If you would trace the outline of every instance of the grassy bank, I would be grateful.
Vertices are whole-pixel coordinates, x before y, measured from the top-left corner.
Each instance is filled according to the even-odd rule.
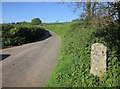
[[[65,37],[67,30],[68,32],[71,28],[71,24],[73,23],[52,23],[50,24],[45,24],[45,29],[50,30],[48,31],[52,31],[56,33],[62,37],[62,39],[64,39],[64,35]]]
[[[48,26],[48,29],[52,29],[53,32],[55,32],[60,35],[63,41],[61,51],[61,53],[59,57],[59,60],[56,67],[53,72],[53,73],[48,82],[47,86],[52,87],[114,87],[119,86],[120,72],[119,73],[120,68],[119,67],[120,63],[119,61],[120,55],[117,55],[116,51],[115,51],[114,46],[112,50],[109,45],[105,44],[106,43],[107,43],[103,37],[98,37],[94,34],[98,34],[97,30],[88,28],[85,28],[84,23],[72,24],[74,23],[69,24],[59,25],[54,25]],[[101,42],[108,46],[108,50],[109,50],[108,54],[109,54],[107,63],[109,64],[108,67],[107,73],[105,75],[101,80],[96,76],[91,75],[90,72],[90,57],[91,45],[96,42]],[[69,28],[69,30],[67,29]],[[114,52],[113,50],[114,48]],[[67,27],[68,25],[68,28]]]

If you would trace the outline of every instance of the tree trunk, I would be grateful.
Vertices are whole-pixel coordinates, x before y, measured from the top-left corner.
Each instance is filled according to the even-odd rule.
[[[95,15],[95,9],[97,2],[95,2],[97,1],[93,2],[92,13],[92,17],[96,16]]]
[[[117,7],[118,17],[118,21],[120,25],[120,2],[117,2]]]
[[[114,4],[115,11],[114,12],[117,13],[117,17],[119,18],[117,18],[119,25],[120,23],[120,1],[115,3]],[[117,11],[118,12],[116,12],[116,11]]]
[[[88,20],[91,16],[90,14],[91,12],[91,0],[87,0],[86,11],[86,17]]]

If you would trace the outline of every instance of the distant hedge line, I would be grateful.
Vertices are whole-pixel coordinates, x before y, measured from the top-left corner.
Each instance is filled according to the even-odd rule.
[[[9,24],[2,24],[2,47],[5,48],[11,46],[15,46],[20,45],[31,42],[35,41],[44,35],[45,31],[45,29],[43,28],[38,27],[34,26],[26,26],[22,25],[20,26],[16,26]]]

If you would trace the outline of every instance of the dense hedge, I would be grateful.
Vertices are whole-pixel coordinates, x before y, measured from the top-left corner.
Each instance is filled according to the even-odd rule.
[[[14,46],[23,44],[35,41],[44,35],[45,29],[43,28],[32,26],[22,26],[18,25],[20,26],[15,26],[8,24],[3,24],[2,27],[2,39],[3,37],[2,46],[3,48],[11,46]]]
[[[71,28],[72,29],[67,31],[64,37],[63,42],[62,48],[58,63],[47,85],[49,87],[97,87],[115,87],[120,86],[120,49],[119,51],[120,45],[120,34],[119,36],[120,30],[120,26],[112,26],[112,28],[108,27],[103,29],[97,29],[88,27],[84,27],[87,25],[84,23],[75,23],[77,24],[72,24]],[[104,76],[100,79],[99,77],[91,75],[90,73],[91,57],[90,59],[91,53],[91,45],[97,42],[102,43],[106,45],[107,47],[108,54],[107,55],[107,71]],[[56,30],[55,32],[57,32]],[[59,30],[58,31],[59,33]]]

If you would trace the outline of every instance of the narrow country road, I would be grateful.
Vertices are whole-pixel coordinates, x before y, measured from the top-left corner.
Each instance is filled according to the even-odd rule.
[[[9,48],[2,50],[2,55],[5,59],[1,61],[2,63],[2,87],[44,87],[48,80],[51,74],[53,69],[55,66],[57,60],[58,54],[60,47],[60,41],[61,43],[60,37],[53,33],[50,33],[53,35],[50,37],[40,41],[27,44],[20,46]]]

